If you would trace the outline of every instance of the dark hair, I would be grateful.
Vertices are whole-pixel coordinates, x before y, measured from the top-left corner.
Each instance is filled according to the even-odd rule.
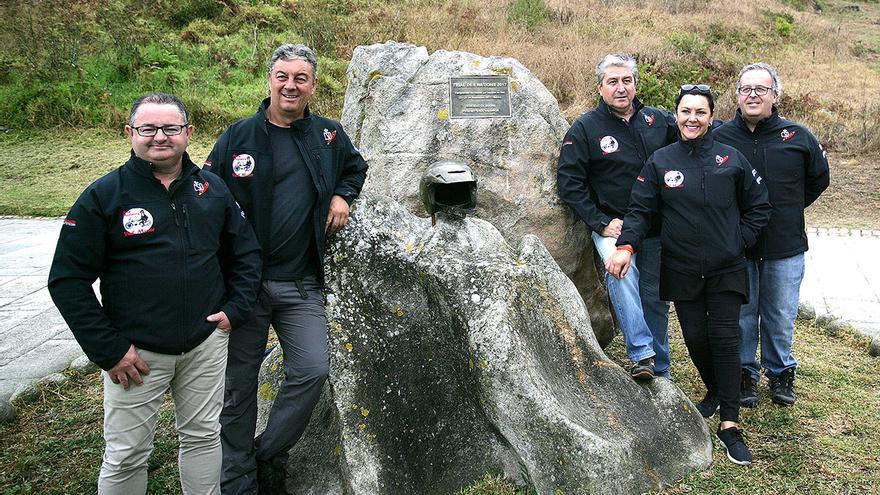
[[[170,94],[159,92],[157,92],[141,96],[135,100],[131,108],[128,123],[129,126],[134,126],[134,122],[137,111],[141,105],[145,103],[162,104],[168,104],[175,105],[178,109],[183,119],[185,124],[189,122],[187,110],[181,100],[175,96]]]
[[[686,84],[681,86],[681,88],[675,100],[675,105],[676,111],[683,96],[688,95],[697,95],[706,97],[711,112],[714,113],[715,97],[708,85],[702,84]]]

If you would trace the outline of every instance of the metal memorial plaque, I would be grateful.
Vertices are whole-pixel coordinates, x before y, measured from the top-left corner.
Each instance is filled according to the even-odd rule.
[[[509,118],[511,114],[510,108],[509,77],[502,75],[489,75],[485,76],[472,76],[450,77],[450,105],[449,118]]]

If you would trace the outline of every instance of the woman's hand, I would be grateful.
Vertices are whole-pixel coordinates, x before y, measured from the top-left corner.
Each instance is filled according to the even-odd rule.
[[[609,257],[605,264],[606,270],[613,276],[618,279],[622,279],[628,271],[631,261],[632,253],[626,249],[618,249]]]

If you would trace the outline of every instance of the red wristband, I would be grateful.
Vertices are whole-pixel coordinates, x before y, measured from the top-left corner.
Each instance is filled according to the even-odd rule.
[[[617,246],[617,250],[620,250],[627,251],[632,254],[634,254],[634,250],[631,245],[620,245],[622,246]]]

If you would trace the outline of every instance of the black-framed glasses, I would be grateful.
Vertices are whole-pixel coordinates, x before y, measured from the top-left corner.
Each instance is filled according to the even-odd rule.
[[[764,86],[758,86],[752,87],[744,86],[737,89],[738,93],[743,96],[750,96],[753,91],[756,96],[763,96],[767,94],[772,89]]]
[[[711,86],[704,84],[685,84],[681,86],[681,92],[688,92],[696,90],[699,91],[707,92],[711,91]]]
[[[173,125],[166,125],[160,126],[148,125],[144,125],[136,127],[130,127],[133,129],[142,137],[154,137],[160,129],[167,136],[175,136],[180,134],[189,124],[183,124],[181,125],[175,124]]]

